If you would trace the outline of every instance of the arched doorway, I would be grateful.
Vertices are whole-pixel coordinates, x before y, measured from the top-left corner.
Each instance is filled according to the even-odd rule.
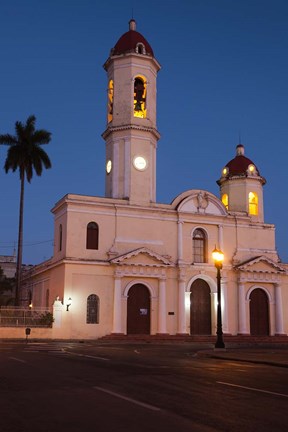
[[[127,334],[150,334],[150,293],[148,289],[145,285],[141,284],[135,284],[130,288],[128,293],[127,312]]]
[[[269,335],[269,304],[267,295],[263,289],[257,288],[251,292],[250,297],[250,334],[253,335],[260,336],[265,335]]]
[[[211,299],[210,288],[207,282],[201,279],[196,279],[192,284],[190,288],[190,335],[211,335]]]

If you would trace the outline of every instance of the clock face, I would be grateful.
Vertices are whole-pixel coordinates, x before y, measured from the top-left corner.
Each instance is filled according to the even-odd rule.
[[[112,167],[112,161],[110,160],[108,160],[106,164],[106,171],[108,175],[111,171]]]
[[[138,157],[135,157],[133,162],[134,166],[136,169],[141,171],[145,170],[147,166],[147,162],[145,158],[141,156],[136,156]]]

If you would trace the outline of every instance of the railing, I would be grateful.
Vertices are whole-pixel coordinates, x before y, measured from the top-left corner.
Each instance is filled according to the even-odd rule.
[[[53,315],[49,309],[45,308],[34,308],[8,307],[0,307],[0,327],[52,327],[53,320]]]

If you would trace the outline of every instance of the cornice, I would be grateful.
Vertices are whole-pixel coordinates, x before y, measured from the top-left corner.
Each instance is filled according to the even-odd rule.
[[[160,138],[160,134],[155,128],[136,125],[130,124],[126,124],[128,125],[118,126],[108,126],[108,128],[103,132],[102,136],[104,140],[106,140],[110,134],[115,132],[127,130],[137,130],[152,133],[158,141]]]

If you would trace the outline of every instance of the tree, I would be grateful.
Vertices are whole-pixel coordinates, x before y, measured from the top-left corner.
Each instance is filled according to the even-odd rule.
[[[14,172],[19,169],[20,179],[20,196],[19,217],[18,244],[16,270],[16,281],[15,306],[19,306],[21,281],[23,242],[23,221],[24,199],[24,191],[25,177],[30,184],[34,171],[40,177],[44,167],[47,169],[51,168],[51,162],[46,152],[42,149],[41,145],[50,143],[51,137],[51,133],[43,129],[37,130],[35,128],[36,117],[32,115],[27,118],[26,125],[18,121],[15,124],[15,135],[5,134],[0,136],[0,143],[9,146],[4,166],[6,174],[10,169]]]
[[[0,265],[0,295],[1,295],[7,291],[13,291],[15,284],[15,278],[10,278],[6,277],[3,270]]]

